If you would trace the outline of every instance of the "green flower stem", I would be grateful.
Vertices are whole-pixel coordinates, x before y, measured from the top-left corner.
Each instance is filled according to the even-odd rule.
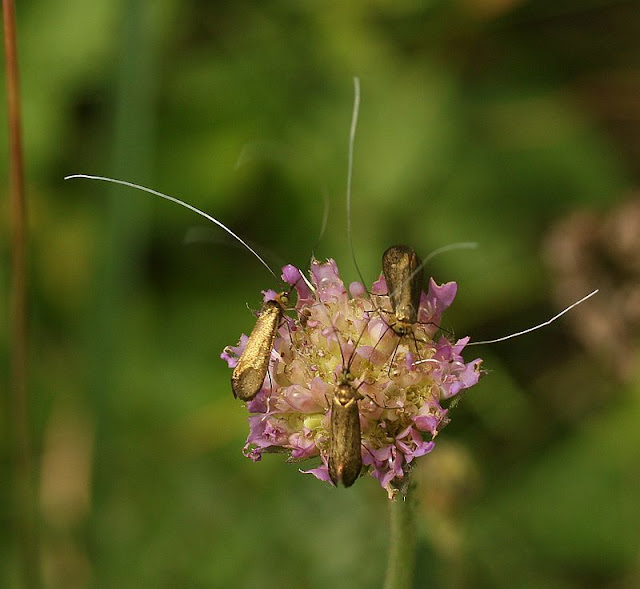
[[[405,497],[400,492],[396,500],[389,501],[390,531],[388,561],[384,589],[410,589],[413,585],[415,562],[416,536],[415,529],[413,492]]]

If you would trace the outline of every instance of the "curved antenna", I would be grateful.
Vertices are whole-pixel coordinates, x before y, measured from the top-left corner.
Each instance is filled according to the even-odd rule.
[[[358,77],[354,77],[354,100],[351,125],[350,128],[348,154],[348,167],[347,184],[346,201],[347,223],[347,229],[348,241],[351,252],[352,259],[357,272],[363,285],[365,282],[357,261],[353,244],[352,228],[351,223],[352,180],[353,174],[353,151],[357,126],[360,102],[360,82]]]
[[[330,202],[328,193],[326,188],[322,191],[323,201],[323,215],[320,230],[317,241],[312,249],[312,256],[315,257],[315,251],[320,244],[325,234],[328,222],[330,207]]]
[[[64,177],[64,180],[80,178],[103,181],[111,183],[125,186],[149,193],[180,205],[200,215],[221,228],[233,237],[250,251],[267,269],[274,277],[279,282],[278,277],[262,257],[241,238],[224,224],[208,214],[190,204],[168,195],[147,187],[130,182],[101,176],[81,174],[75,174]]]
[[[584,302],[599,292],[598,288],[574,303],[547,321],[530,328],[496,339],[467,343],[467,346],[474,345],[489,344],[501,342],[536,330],[549,325],[557,319],[575,307]]]
[[[478,245],[478,242],[459,242],[440,247],[430,253],[422,262],[410,277],[411,278],[423,267],[432,259],[440,254],[452,251],[466,249],[477,249]]]
[[[330,202],[328,193],[325,187],[322,193],[323,197],[323,215],[320,232],[318,238],[318,244],[323,238],[327,227],[330,209]]]

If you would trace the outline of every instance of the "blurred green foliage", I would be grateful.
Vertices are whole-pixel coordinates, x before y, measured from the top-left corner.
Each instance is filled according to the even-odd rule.
[[[184,245],[186,232],[203,221],[177,206],[126,189],[61,177],[74,173],[104,174],[142,183],[184,199],[219,218],[264,252],[275,267],[288,262],[304,267],[311,255],[336,258],[346,281],[357,280],[345,232],[346,159],[354,74],[360,76],[363,96],[355,148],[353,219],[355,252],[367,283],[378,277],[381,252],[392,243],[410,243],[423,254],[451,242],[478,241],[480,248],[435,257],[428,270],[437,281],[457,280],[460,292],[445,325],[477,340],[503,335],[542,321],[557,312],[557,279],[541,255],[552,225],[576,210],[603,216],[626,198],[640,172],[640,51],[638,3],[605,1],[460,0],[453,2],[340,2],[67,1],[38,0],[18,5],[23,108],[31,237],[31,396],[45,585],[54,588],[109,587],[378,587],[382,585],[387,535],[386,496],[373,479],[362,479],[350,490],[335,490],[276,457],[254,464],[240,454],[247,431],[246,411],[230,397],[229,373],[218,354],[251,328],[261,289],[278,287],[257,261],[214,228],[198,242]],[[452,413],[452,422],[418,470],[420,548],[416,587],[634,587],[640,582],[640,394],[637,375],[624,378],[579,342],[567,321],[523,338],[467,351],[482,356],[489,372]],[[2,485],[1,586],[20,587],[8,487]],[[4,435],[2,480],[10,480],[10,452]],[[326,196],[330,204],[328,230],[318,245]],[[3,308],[10,276],[1,271]],[[10,342],[2,335],[3,368]],[[2,240],[3,260],[8,261],[9,239]],[[0,162],[6,178],[6,140]]]

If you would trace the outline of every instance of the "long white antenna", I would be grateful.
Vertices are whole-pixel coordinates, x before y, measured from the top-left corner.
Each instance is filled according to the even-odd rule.
[[[263,264],[276,280],[280,280],[274,272],[261,256],[241,238],[224,224],[208,214],[193,206],[181,200],[147,187],[130,182],[101,176],[79,174],[65,176],[64,180],[80,178],[103,181],[111,183],[125,186],[146,192],[178,204],[194,212],[215,224],[224,230],[244,246]]]
[[[477,249],[478,245],[478,242],[457,242],[438,248],[427,255],[420,265],[411,275],[408,280],[411,280],[416,273],[432,259],[437,256],[443,253],[456,250],[467,249]]]
[[[360,81],[358,77],[354,77],[354,99],[351,126],[350,127],[348,153],[348,167],[347,184],[346,201],[347,223],[347,229],[348,241],[354,265],[363,285],[365,282],[357,262],[353,241],[351,221],[352,217],[351,211],[352,191],[353,163],[353,155],[355,138],[360,104]]]
[[[469,342],[466,346],[486,344],[491,344],[504,341],[533,331],[549,325],[557,319],[572,309],[598,293],[600,289],[597,289],[592,292],[568,307],[547,321],[535,326],[516,333],[495,339],[475,342]]]

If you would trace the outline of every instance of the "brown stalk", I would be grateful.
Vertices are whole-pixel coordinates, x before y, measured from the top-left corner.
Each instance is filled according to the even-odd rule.
[[[20,555],[25,587],[34,588],[39,586],[39,564],[37,530],[33,486],[33,467],[31,457],[30,431],[27,383],[28,328],[27,323],[27,282],[26,237],[27,215],[24,194],[24,170],[22,142],[19,86],[19,72],[17,52],[15,8],[13,0],[3,0],[3,18],[9,137],[9,183],[11,234],[11,282],[9,318],[10,322],[10,378],[9,383],[12,429],[12,456],[15,529],[18,551]]]

